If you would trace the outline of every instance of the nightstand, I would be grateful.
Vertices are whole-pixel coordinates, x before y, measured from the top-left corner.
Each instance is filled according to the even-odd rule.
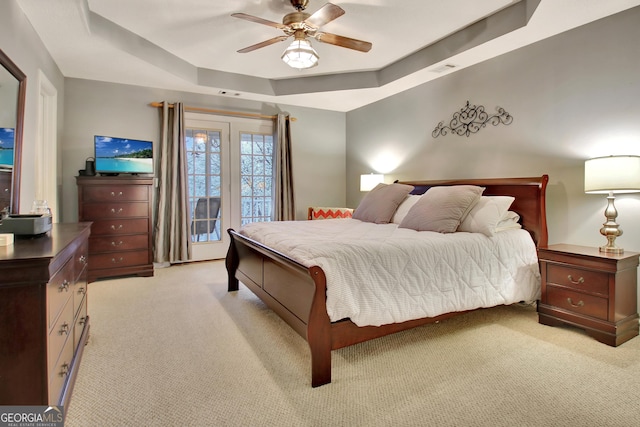
[[[618,346],[639,334],[637,302],[637,271],[640,253],[626,252],[622,254],[607,254],[600,252],[598,248],[561,244],[540,248],[538,253],[542,280],[541,299],[538,304],[539,323],[547,325],[556,326],[563,324],[569,324],[583,329],[591,336],[599,341],[612,346]]]

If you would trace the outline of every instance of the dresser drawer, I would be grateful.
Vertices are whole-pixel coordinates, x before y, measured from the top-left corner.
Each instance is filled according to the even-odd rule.
[[[108,186],[85,186],[83,190],[83,197],[86,202],[102,202],[125,201],[142,201],[147,202],[149,198],[148,186],[124,185],[110,185]]]
[[[61,310],[72,294],[72,289],[74,281],[74,265],[73,261],[67,261],[61,269],[52,277],[47,286],[47,300],[49,329],[53,326]]]
[[[73,312],[73,304],[69,301],[65,306],[62,312],[54,326],[49,333],[48,362],[48,367],[50,374],[54,370],[64,346],[69,337],[73,335],[73,327],[74,323]],[[69,341],[73,342],[73,337]],[[70,358],[67,362],[71,362]]]
[[[108,252],[141,249],[146,249],[149,245],[149,238],[147,234],[141,234],[139,235],[118,235],[94,237],[90,238],[90,245],[92,254],[104,252]]]
[[[73,312],[75,316],[79,308],[87,293],[87,283],[86,276],[84,276],[74,284],[73,289]]]
[[[546,290],[547,294],[547,304],[569,311],[597,318],[604,320],[608,320],[608,299],[573,291],[566,289],[548,285]]]
[[[149,225],[149,220],[146,218],[137,218],[135,219],[117,219],[99,220],[93,221],[92,228],[92,236],[101,235],[128,234],[141,233],[148,233]]]
[[[553,264],[547,264],[547,282],[565,286],[583,291],[600,294],[606,296],[608,295],[608,281],[609,277],[607,273],[557,265]]]
[[[112,203],[87,203],[84,205],[83,220],[91,220],[103,218],[117,218],[140,217],[145,217],[149,216],[149,204],[145,202],[135,202],[119,203],[116,202]]]
[[[149,264],[149,254],[148,250],[139,250],[135,251],[119,252],[100,254],[91,254],[91,267],[93,270],[98,269],[111,269],[115,268]]]
[[[73,332],[74,339],[73,340],[73,344],[74,352],[78,345],[83,332],[87,317],[87,309],[86,298],[82,298],[80,301],[80,307],[76,314],[74,327]]]
[[[70,374],[72,360],[73,360],[74,351],[73,340],[71,339],[67,339],[64,344],[64,346],[59,354],[59,357],[51,370],[50,369],[49,382],[48,399],[49,405],[57,405],[59,402],[64,384]]]
[[[89,245],[88,241],[84,241],[81,245],[76,251],[73,258],[74,262],[74,272],[75,276],[74,279],[78,280],[78,277],[82,274],[83,270],[86,266],[88,261],[88,251]]]

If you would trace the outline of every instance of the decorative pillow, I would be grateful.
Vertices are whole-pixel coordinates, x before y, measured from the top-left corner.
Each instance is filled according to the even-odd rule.
[[[410,185],[400,184],[396,183],[388,185],[381,182],[365,196],[353,213],[353,218],[358,220],[380,224],[389,223],[396,210],[400,204],[413,189],[414,187]]]
[[[457,231],[481,233],[489,237],[495,235],[495,230],[498,224],[504,217],[515,198],[510,196],[482,196],[478,202],[471,210],[464,220],[463,219]]]
[[[441,186],[431,187],[411,208],[398,227],[409,228],[419,231],[434,231],[442,233],[451,233],[456,231],[461,222],[481,197],[484,188],[471,185],[459,185],[455,186]]]
[[[404,200],[398,207],[391,221],[391,222],[396,224],[400,224],[405,217],[412,206],[420,199],[421,195],[415,195],[409,194]]]

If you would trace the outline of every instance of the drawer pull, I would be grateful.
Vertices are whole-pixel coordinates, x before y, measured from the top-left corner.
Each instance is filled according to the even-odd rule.
[[[60,376],[63,377],[67,376],[69,373],[69,364],[65,363],[62,365],[61,366],[61,370],[59,373]]]
[[[111,225],[111,229],[114,230],[121,230],[123,227],[123,225],[121,224],[116,227],[115,225]]]
[[[118,258],[120,259],[112,258],[111,262],[112,260],[112,263],[119,263],[123,261],[123,257]]]
[[[584,301],[580,300],[577,304],[574,304],[571,298],[567,298],[567,302],[573,307],[577,308],[579,307],[583,307],[584,305]]]
[[[69,324],[65,322],[61,325],[59,332],[59,335],[63,335],[64,334],[68,335],[70,331]]]
[[[118,213],[118,214],[123,212],[123,208],[119,208],[117,211],[115,208],[112,208],[111,211],[111,213]]]
[[[86,289],[84,287],[80,287],[77,292],[79,294],[86,294]]]
[[[119,241],[117,244],[114,240],[113,242],[112,240],[111,245],[115,247],[120,246],[123,244],[123,241]]]
[[[59,292],[68,291],[70,283],[65,279],[62,284],[58,287]]]
[[[111,192],[111,196],[114,197],[119,196],[117,197],[123,196],[123,192],[121,191],[116,194],[115,192]]]
[[[81,255],[79,258],[79,262],[82,264],[86,264],[86,259],[85,255]]]
[[[584,283],[584,279],[581,275],[577,281],[573,279],[572,275],[568,275],[568,279],[572,284],[577,285]]]

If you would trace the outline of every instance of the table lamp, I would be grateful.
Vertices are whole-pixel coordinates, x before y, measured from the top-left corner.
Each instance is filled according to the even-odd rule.
[[[380,183],[384,182],[384,174],[376,174],[370,173],[372,174],[362,174],[360,177],[360,191],[365,192],[370,191]]]
[[[625,251],[615,245],[615,238],[623,234],[616,221],[617,213],[614,203],[614,194],[640,192],[640,156],[623,155],[625,156],[612,156],[595,158],[585,161],[585,177],[584,186],[585,193],[592,194],[608,194],[607,198],[608,202],[605,212],[606,221],[600,230],[601,234],[607,238],[607,244],[599,248],[601,252],[616,254],[620,254]]]

